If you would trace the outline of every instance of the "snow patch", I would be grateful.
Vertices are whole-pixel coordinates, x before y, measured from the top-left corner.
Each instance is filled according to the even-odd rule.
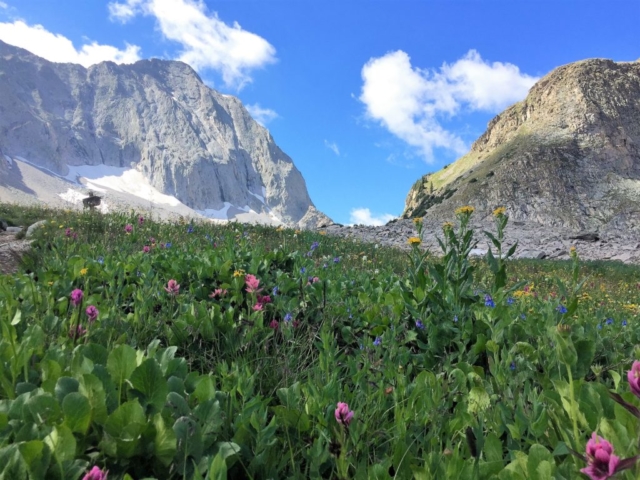
[[[72,204],[77,205],[81,203],[82,199],[86,197],[86,195],[78,191],[68,188],[67,192],[58,194],[62,199]]]
[[[233,205],[228,202],[224,202],[224,208],[217,210],[214,209],[196,210],[198,213],[206,217],[219,220],[228,220],[228,211]]]
[[[12,168],[13,162],[13,161],[10,156],[4,155],[5,158],[9,168]]]
[[[249,194],[257,198],[261,203],[265,204],[265,202],[264,197],[256,194],[250,191],[248,191]]]

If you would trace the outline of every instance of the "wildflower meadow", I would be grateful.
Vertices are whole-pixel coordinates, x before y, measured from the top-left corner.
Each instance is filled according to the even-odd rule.
[[[236,224],[218,225],[192,221],[159,222],[138,213],[76,213],[0,205],[7,218],[46,218],[18,275],[0,276],[0,479],[120,480],[163,479],[508,479],[637,479],[640,430],[640,267],[581,262],[579,249],[572,249],[570,262],[511,261],[517,246],[502,248],[509,219],[503,209],[496,209],[494,230],[476,233],[467,227],[474,208],[464,206],[440,231],[440,251],[428,252],[420,247],[424,224],[418,219],[405,251],[334,238],[319,232]],[[479,239],[488,237],[493,249],[483,258],[469,257]]]

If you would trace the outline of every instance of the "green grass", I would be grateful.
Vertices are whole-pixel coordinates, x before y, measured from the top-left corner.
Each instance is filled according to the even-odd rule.
[[[104,215],[0,205],[2,216],[29,222],[46,218],[20,274],[0,278],[0,460],[5,478],[80,478],[93,466],[109,471],[109,479],[176,478],[416,478],[420,479],[471,478],[493,479],[578,478],[585,462],[569,455],[568,447],[582,453],[593,430],[612,442],[617,455],[626,458],[637,454],[638,422],[607,393],[612,390],[638,405],[625,380],[639,341],[640,268],[612,262],[578,262],[471,260],[465,254],[476,243],[462,215],[460,227],[446,235],[446,252],[428,256],[416,248],[408,252],[307,232],[258,226],[142,221],[133,212]],[[338,402],[345,402],[355,415],[347,425],[335,415]],[[82,301],[74,306],[71,292],[82,289]],[[91,322],[86,307],[97,307],[98,318]],[[167,291],[171,279],[181,286],[175,295]],[[250,288],[251,274],[259,281],[258,290]],[[634,469],[617,478],[636,478]]]

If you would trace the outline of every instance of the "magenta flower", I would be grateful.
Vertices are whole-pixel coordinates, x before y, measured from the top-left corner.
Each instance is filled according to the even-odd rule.
[[[257,297],[257,302],[263,305],[271,302],[272,301],[270,296],[268,295],[263,296],[259,295]]]
[[[133,226],[131,224],[127,224],[124,229],[127,234],[131,233],[133,230]]]
[[[209,296],[211,298],[221,297],[227,294],[228,293],[226,289],[222,289],[218,288],[219,289],[215,289]]]
[[[257,303],[251,308],[255,311],[262,311],[263,309],[263,305],[261,303]]]
[[[616,473],[616,469],[620,461],[619,457],[613,455],[613,447],[608,441],[598,436],[593,431],[592,438],[587,442],[586,449],[586,458],[588,464],[586,468],[581,469],[581,472],[587,475],[592,480],[605,480],[611,477]]]
[[[175,295],[179,294],[180,285],[174,279],[170,279],[165,289],[170,295]]]
[[[99,314],[99,311],[95,306],[92,305],[88,306],[85,312],[88,318],[89,323],[94,323],[97,318]]]
[[[143,216],[139,216],[138,221],[138,225],[141,226],[142,226],[144,222],[144,218]]]
[[[149,246],[145,245],[143,248],[143,253],[149,253],[150,251],[151,250]]]
[[[279,322],[275,319],[270,322],[269,327],[275,330],[276,329],[279,327]]]
[[[65,232],[66,237],[70,237],[72,236],[72,232],[71,228],[67,228],[66,227]]]
[[[354,415],[354,412],[350,410],[348,404],[343,402],[338,402],[335,411],[335,417],[338,423],[343,425],[348,426],[352,420]]]
[[[107,480],[107,476],[108,472],[101,470],[99,467],[95,466],[83,477],[83,480]]]
[[[69,332],[69,337],[74,340],[83,336],[87,333],[87,331],[82,325],[78,325],[75,329],[72,327]]]
[[[631,391],[638,397],[640,398],[640,362],[635,360],[630,371],[628,371],[627,377]]]
[[[83,291],[79,289],[74,289],[71,293],[70,295],[71,303],[74,307],[79,305],[82,301],[83,297]]]
[[[258,292],[262,289],[258,289],[260,281],[253,275],[249,274],[248,273],[245,277],[245,284],[247,285],[246,292],[251,293]]]

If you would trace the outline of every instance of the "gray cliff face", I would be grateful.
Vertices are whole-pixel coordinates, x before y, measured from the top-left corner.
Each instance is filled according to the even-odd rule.
[[[207,87],[192,68],[180,61],[144,60],[131,65],[118,65],[106,61],[86,69],[79,65],[51,63],[24,50],[0,42],[0,145],[5,154],[22,158],[62,175],[68,173],[67,165],[101,165],[136,168],[146,176],[154,187],[196,210],[221,209],[228,203],[240,208],[248,207],[257,212],[272,211],[287,224],[312,227],[329,219],[314,208],[302,176],[291,160],[276,144],[267,130],[254,121],[237,98],[221,94]]]
[[[489,123],[487,130],[473,145],[470,152],[445,169],[422,178],[413,186],[407,198],[404,217],[425,216],[442,219],[452,219],[455,208],[467,204],[475,206],[479,214],[489,214],[495,207],[504,206],[513,220],[534,221],[543,225],[595,230],[640,230],[640,62],[617,63],[610,60],[592,59],[558,67],[534,85],[525,100],[508,108]]]

